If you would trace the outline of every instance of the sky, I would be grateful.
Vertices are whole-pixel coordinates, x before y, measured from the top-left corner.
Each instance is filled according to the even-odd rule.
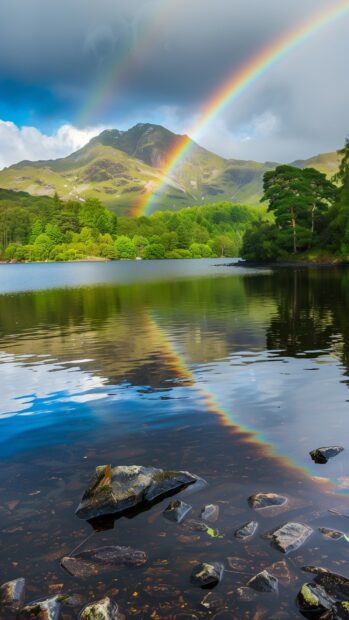
[[[150,122],[164,125],[176,133],[191,133],[201,108],[221,84],[259,50],[324,7],[336,4],[335,0],[193,0],[27,0],[0,0],[0,168],[24,159],[47,159],[65,156],[84,145],[89,139],[106,128],[126,129],[139,122]],[[347,77],[347,60],[349,56],[349,13],[309,39],[275,65],[205,128],[199,140],[200,144],[228,158],[286,162],[341,148],[349,131],[349,81]]]

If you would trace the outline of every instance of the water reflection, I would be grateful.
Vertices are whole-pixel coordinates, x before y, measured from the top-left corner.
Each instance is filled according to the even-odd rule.
[[[1,518],[0,542],[3,546],[4,579],[30,574],[29,592],[33,599],[56,584],[76,593],[77,583],[60,572],[59,560],[88,535],[87,525],[74,518],[74,509],[96,464],[138,463],[191,471],[209,480],[208,488],[189,499],[197,518],[204,503],[218,503],[222,514],[217,526],[225,538],[216,539],[169,524],[161,517],[165,502],[133,520],[120,520],[116,529],[99,535],[98,544],[113,544],[122,541],[147,550],[150,564],[139,574],[128,570],[101,580],[92,578],[80,589],[101,596],[119,589],[118,599],[129,617],[180,618],[181,612],[199,618],[200,594],[189,587],[188,577],[193,562],[209,559],[223,562],[237,572],[227,578],[219,590],[230,618],[277,618],[281,600],[284,617],[299,618],[294,602],[303,564],[324,564],[337,570],[346,566],[347,546],[325,541],[315,532],[310,544],[288,566],[290,577],[278,600],[265,599],[262,611],[242,610],[234,595],[236,585],[244,585],[247,576],[280,560],[278,553],[258,537],[244,548],[233,540],[232,531],[253,516],[246,500],[252,492],[267,490],[288,494],[289,502],[285,515],[261,519],[261,531],[267,531],[289,517],[317,526],[343,528],[343,524],[327,510],[334,506],[349,514],[348,496],[349,474],[344,453],[323,468],[311,462],[307,451],[324,443],[344,443],[348,432],[348,272],[308,270],[253,273],[235,269],[229,275],[228,268],[194,277],[129,284],[104,284],[103,272],[99,286],[28,291],[0,297],[0,369],[3,389],[0,404],[0,447],[3,466],[0,470]],[[68,610],[64,613],[69,620],[77,615]],[[315,485],[313,476],[327,478]],[[141,593],[136,601],[132,592]]]

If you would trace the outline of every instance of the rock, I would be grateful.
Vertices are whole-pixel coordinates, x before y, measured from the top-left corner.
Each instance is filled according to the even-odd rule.
[[[246,523],[235,531],[234,534],[235,538],[239,540],[245,541],[251,539],[254,535],[256,532],[258,528],[258,522],[254,521],[249,521],[251,522]]]
[[[20,615],[27,620],[58,620],[60,613],[61,604],[59,595],[51,598],[43,600],[30,603],[21,609]]]
[[[272,575],[266,570],[262,571],[253,577],[248,581],[247,586],[257,591],[262,592],[278,592],[278,579]]]
[[[74,556],[67,556],[62,558],[61,563],[62,567],[71,575],[81,577],[89,577],[121,566],[136,567],[144,565],[147,560],[146,552],[133,549],[131,547],[111,546],[105,546],[91,550],[86,550]]]
[[[196,566],[193,570],[191,577],[191,583],[200,587],[205,588],[211,588],[217,585],[221,580],[223,576],[224,568],[221,563],[214,562],[212,563],[201,563]]]
[[[118,466],[113,468],[109,465],[96,467],[95,474],[84,494],[76,512],[77,517],[89,520],[105,515],[121,515],[131,509],[140,508],[159,499],[182,489],[196,482],[198,478],[190,473],[181,471],[166,471],[151,467],[135,466]]]
[[[187,514],[191,511],[192,507],[184,502],[180,500],[171,501],[163,513],[163,515],[167,520],[172,521],[180,524]]]
[[[320,533],[322,533],[324,537],[331,539],[338,540],[344,537],[344,533],[328,528],[324,528],[326,527],[322,528],[319,528]]]
[[[248,587],[238,587],[236,591],[236,595],[238,599],[241,603],[249,603],[254,601],[257,597],[257,592]]]
[[[25,592],[25,578],[20,578],[4,583],[0,588],[0,607],[4,607],[14,612],[18,611],[22,606],[24,602]]]
[[[207,611],[211,612],[212,613],[218,610],[219,609],[224,607],[224,600],[220,597],[219,597],[212,591],[205,595],[205,596],[200,603],[201,607],[202,607]]]
[[[109,597],[105,597],[99,601],[88,604],[81,612],[79,616],[79,620],[124,620],[125,616],[120,613],[119,609],[117,604],[111,601]]]
[[[287,503],[287,498],[283,496],[273,493],[258,493],[249,497],[248,501],[251,507],[255,510],[260,510],[273,507],[282,506]]]
[[[321,620],[349,620],[349,601],[341,601],[343,602],[338,602],[332,607],[330,611],[321,616]]]
[[[330,597],[328,595],[324,588],[316,584],[306,583],[302,585],[297,597],[297,603],[302,614],[310,618],[319,618],[322,614],[330,609],[334,605],[334,600]]]
[[[309,573],[317,574],[321,573],[325,573],[329,572],[326,568],[322,567],[315,566],[311,565],[306,566],[302,567],[302,571]]]
[[[329,459],[334,457],[340,453],[345,449],[339,446],[331,446],[329,447],[322,447],[314,450],[309,453],[313,461],[318,464],[326,464]]]
[[[209,504],[204,506],[204,507],[201,511],[200,515],[203,520],[210,523],[216,522],[219,516],[219,506],[214,504]]]
[[[314,579],[315,583],[323,587],[329,595],[338,601],[349,601],[349,579],[341,575],[335,573],[329,572],[318,573]]]
[[[207,532],[208,526],[202,521],[197,520],[193,519],[187,519],[182,525],[181,523],[181,528],[185,530],[185,531],[194,532],[194,531],[201,532]]]
[[[313,531],[310,527],[299,523],[289,522],[273,532],[272,536],[273,544],[282,552],[286,554],[297,549],[309,538]]]

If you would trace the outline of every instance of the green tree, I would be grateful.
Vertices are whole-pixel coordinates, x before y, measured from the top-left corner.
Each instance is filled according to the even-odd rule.
[[[122,235],[117,238],[114,244],[115,249],[117,258],[122,259],[134,259],[136,256],[136,252],[135,247],[132,241],[129,237]]]
[[[144,251],[144,258],[147,259],[161,259],[165,258],[165,247],[160,243],[152,243],[148,245],[147,245]]]

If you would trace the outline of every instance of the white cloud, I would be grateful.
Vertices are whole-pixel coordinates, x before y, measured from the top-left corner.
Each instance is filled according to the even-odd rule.
[[[36,128],[31,126],[18,127],[14,122],[0,120],[0,169],[23,160],[55,159],[60,157],[64,157],[84,146],[89,140],[100,133],[106,126],[91,127],[81,130],[69,124],[63,124],[53,135],[46,135]]]

